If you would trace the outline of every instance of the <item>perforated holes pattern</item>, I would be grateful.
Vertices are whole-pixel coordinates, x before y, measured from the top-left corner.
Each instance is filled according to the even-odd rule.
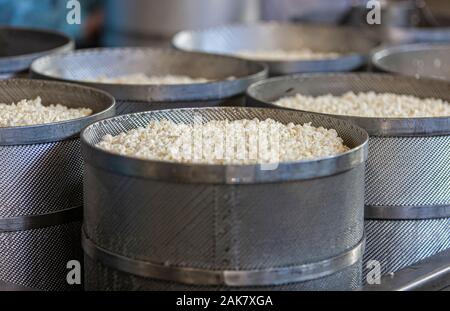
[[[450,136],[434,136],[432,137],[371,137],[369,141],[369,157],[366,163],[366,195],[365,204],[377,206],[414,206],[437,205],[450,205]]]
[[[4,218],[47,213],[82,205],[82,162],[79,139],[74,139],[57,142],[42,144],[10,146],[0,146],[0,218]]]
[[[384,221],[372,220],[365,222],[366,239],[366,246],[364,258],[364,268],[369,260],[376,260],[380,262],[383,274],[397,271],[416,262],[450,248],[450,217],[445,219]],[[363,273],[366,275],[367,271]]]
[[[66,267],[67,262],[71,260],[78,260],[81,264],[83,259],[81,247],[81,222],[74,222],[66,224],[40,229],[15,232],[8,232],[0,233],[0,280],[7,282],[45,291],[66,290],[81,290],[81,285],[69,285],[66,280],[66,276],[69,270]]]

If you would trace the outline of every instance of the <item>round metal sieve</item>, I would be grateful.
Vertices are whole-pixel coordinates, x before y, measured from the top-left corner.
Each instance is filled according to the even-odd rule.
[[[33,99],[40,96],[44,105],[61,104],[70,108],[84,107],[93,109],[93,114],[89,116],[77,119],[47,124],[28,126],[0,128],[0,146],[11,145],[20,145],[53,142],[76,137],[85,126],[100,119],[114,115],[114,100],[109,94],[92,88],[84,87],[66,83],[22,79],[8,80],[0,81],[0,102],[8,104],[25,99]]]
[[[321,177],[342,172],[353,168],[359,165],[365,160],[367,135],[364,131],[348,122],[328,117],[305,113],[301,114],[295,112],[270,109],[262,109],[223,107],[219,108],[180,109],[156,111],[120,116],[103,120],[88,127],[82,133],[83,150],[84,158],[97,162],[102,168],[126,175],[180,181],[202,183],[226,183],[233,184],[263,182],[276,182]],[[115,135],[139,126],[146,126],[150,120],[168,119],[178,123],[182,122],[189,123],[200,115],[204,121],[213,120],[266,119],[271,118],[284,123],[294,122],[300,124],[311,122],[312,126],[335,129],[344,142],[351,150],[345,153],[331,157],[287,163],[279,163],[276,170],[261,170],[261,165],[205,165],[185,164],[144,160],[136,158],[126,157],[105,151],[95,146],[106,134]]]
[[[10,127],[0,128],[0,212],[0,280],[19,285],[42,290],[63,290],[80,289],[79,285],[71,286],[66,282],[67,264],[71,259],[82,262],[80,237],[83,199],[82,190],[82,163],[79,133],[87,125],[102,118],[114,116],[114,99],[107,93],[90,88],[64,83],[24,79],[0,81],[0,102],[7,104],[25,99],[33,99],[40,96],[44,105],[61,104],[70,107],[84,107],[93,109],[93,114],[87,117],[61,122],[32,126]]]
[[[32,64],[31,70],[34,77],[61,80],[79,83],[108,91],[118,100],[117,114],[150,110],[223,104],[241,97],[249,85],[266,77],[268,72],[264,65],[223,56],[216,56],[199,53],[189,53],[168,49],[140,48],[109,48],[105,49],[92,49],[41,58]],[[99,83],[94,81],[101,77],[117,77],[135,73],[142,73],[150,76],[179,75],[210,79],[210,83],[202,83],[171,85],[142,85]]]
[[[448,248],[450,239],[450,160],[450,116],[430,118],[369,118],[346,116],[335,116],[355,123],[369,132],[369,155],[366,165],[365,216],[366,220],[367,243],[366,262],[373,259],[381,261],[383,273],[394,272],[404,267]],[[329,94],[338,95],[351,91],[356,93],[369,91],[413,95],[422,98],[434,97],[450,101],[450,83],[445,81],[379,74],[323,74],[319,75],[299,76],[275,78],[254,84],[247,92],[249,105],[282,108],[272,103],[281,97],[292,96],[298,93],[314,96]]]
[[[342,53],[341,57],[331,59],[304,61],[266,61],[271,75],[279,75],[306,72],[323,72],[352,71],[366,64],[366,57],[370,51],[377,43],[370,39],[362,33],[354,29],[346,27],[287,24],[270,22],[268,23],[231,25],[192,31],[182,31],[175,36],[172,42],[174,46],[180,50],[202,52],[225,55],[232,55],[242,50],[268,50],[273,49],[292,50],[307,48],[319,52],[335,52]]]
[[[63,34],[55,31],[2,26],[0,29],[0,75],[12,74],[26,70],[35,59],[50,54],[67,52],[74,49],[74,42],[70,38]]]
[[[82,133],[83,155],[85,162],[85,212],[83,246],[87,260],[86,273],[88,289],[161,289],[202,288],[215,290],[260,288],[281,289],[351,289],[360,286],[361,257],[364,245],[363,225],[364,161],[366,157],[367,133],[350,122],[312,114],[271,109],[235,108],[174,109],[125,115],[103,120],[89,126]],[[336,156],[289,163],[281,163],[271,171],[265,171],[258,165],[197,165],[141,160],[105,152],[95,146],[106,133],[115,134],[145,125],[151,120],[169,119],[175,122],[192,122],[198,115],[205,120],[273,119],[286,124],[311,122],[315,126],[334,128],[352,150]]]
[[[364,73],[352,74],[323,74],[290,76],[273,78],[256,83],[249,88],[247,92],[248,97],[247,104],[275,108],[286,108],[274,105],[275,101],[283,97],[293,96],[298,93],[310,96],[316,96],[328,94],[338,96],[350,91],[357,92],[383,92],[412,95],[422,98],[440,98],[450,102],[450,83],[428,79],[421,79],[382,74]],[[422,136],[450,134],[450,116],[427,118],[376,118],[336,115],[329,115],[354,122],[366,130],[372,136]]]

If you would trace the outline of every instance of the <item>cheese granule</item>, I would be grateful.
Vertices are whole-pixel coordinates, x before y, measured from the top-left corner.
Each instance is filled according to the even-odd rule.
[[[418,117],[437,117],[450,116],[450,104],[442,99],[429,98],[423,99],[413,96],[388,93],[377,93],[373,92],[361,93],[356,94],[352,92],[347,92],[341,96],[325,95],[315,97],[298,94],[294,96],[281,98],[273,103],[282,107],[320,113],[340,115],[368,117],[399,118]]]
[[[334,52],[318,52],[305,48],[304,49],[292,50],[283,50],[279,49],[269,50],[240,50],[235,53],[235,55],[243,58],[252,60],[269,61],[287,61],[304,60],[306,61],[311,60],[315,60],[332,59],[337,58],[341,56],[341,54]]]
[[[101,149],[122,155],[152,160],[185,163],[208,164],[257,164],[290,162],[332,156],[348,151],[342,140],[334,129],[326,129],[322,127],[314,127],[309,123],[298,125],[291,123],[285,125],[270,119],[262,121],[257,119],[245,120],[196,122],[192,124],[176,123],[168,120],[156,121],[150,121],[147,126],[121,133],[115,136],[107,135],[96,145]]]
[[[87,108],[69,108],[59,104],[46,106],[42,105],[41,97],[37,97],[36,99],[32,100],[23,99],[17,103],[8,104],[0,103],[0,127],[7,127],[26,126],[43,124],[71,120],[91,115],[93,111]]]
[[[91,82],[109,83],[118,84],[134,84],[141,85],[139,84],[160,85],[168,85],[183,84],[206,83],[210,81],[210,80],[203,78],[193,78],[188,76],[182,75],[175,75],[153,76],[149,76],[143,73],[138,73],[134,74],[126,75],[115,77],[109,77],[101,76]]]

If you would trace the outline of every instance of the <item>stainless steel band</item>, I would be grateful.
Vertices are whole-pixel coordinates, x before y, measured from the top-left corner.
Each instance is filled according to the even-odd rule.
[[[450,205],[438,205],[434,206],[433,205],[429,206],[365,206],[365,219],[375,219],[398,220],[413,220],[426,219],[445,218],[450,217]]]
[[[17,217],[5,218],[0,218],[0,232],[5,232],[20,231],[43,228],[75,221],[82,221],[83,207],[81,206],[77,206],[75,207],[50,213],[37,215],[30,215]]]
[[[290,283],[306,281],[330,275],[354,264],[361,259],[364,251],[365,238],[363,237],[359,243],[351,249],[337,256],[322,261],[294,266],[280,267],[261,270],[228,270],[224,271],[200,269],[196,268],[167,266],[128,258],[111,252],[100,247],[95,244],[88,238],[83,229],[82,244],[83,248],[86,254],[94,260],[97,260],[103,264],[117,270],[127,273],[133,274],[137,276],[194,285],[217,285],[237,287],[250,286],[257,286],[278,285]]]

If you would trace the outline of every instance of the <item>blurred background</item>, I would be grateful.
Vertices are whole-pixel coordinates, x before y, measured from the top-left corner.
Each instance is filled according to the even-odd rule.
[[[398,41],[405,40],[397,30],[406,28],[413,30],[450,27],[450,0],[379,0],[382,12],[381,16],[382,24],[369,26],[366,21],[367,11],[367,1],[363,0],[163,0],[79,0],[81,11],[81,25],[71,25],[66,22],[68,0],[0,0],[0,24],[7,25],[49,28],[63,31],[76,39],[78,47],[140,45],[151,46],[170,46],[170,39],[176,32],[186,29],[196,29],[232,23],[253,22],[264,20],[287,21],[342,25],[352,25],[367,28],[368,34],[377,35],[384,41]],[[432,38],[428,35],[423,35],[415,41],[443,41],[447,38]]]

